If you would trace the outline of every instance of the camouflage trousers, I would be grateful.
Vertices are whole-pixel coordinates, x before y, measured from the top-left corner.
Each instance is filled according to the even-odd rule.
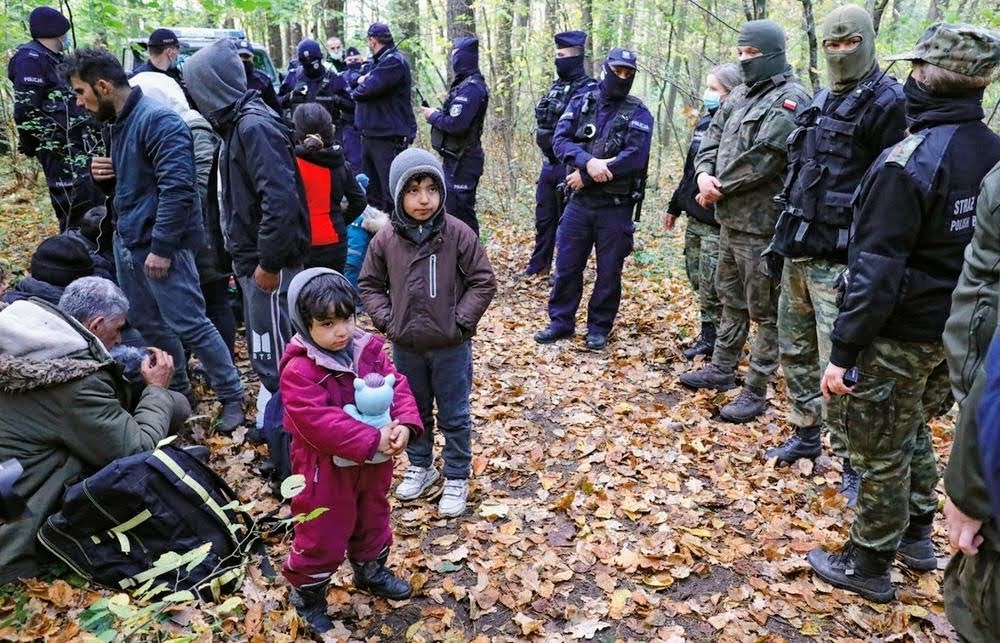
[[[750,321],[754,321],[757,326],[750,353],[750,369],[746,381],[747,385],[763,389],[778,366],[777,312],[779,280],[765,275],[761,270],[761,254],[769,245],[771,238],[742,232],[723,225],[720,232],[719,262],[716,274],[716,288],[722,304],[722,310],[712,362],[726,371],[735,371],[749,333]]]
[[[821,259],[794,260],[786,258],[784,262],[778,308],[778,336],[781,365],[791,406],[787,417],[788,423],[797,429],[823,425],[828,430],[832,452],[843,459],[848,457],[841,407],[843,400],[836,395],[826,402],[822,397],[816,398],[823,372],[828,364],[831,350],[830,334],[839,311],[836,303],[838,278],[846,266],[832,261]]]
[[[947,618],[963,641],[971,643],[992,643],[1000,640],[1000,544],[997,540],[997,530],[986,527],[982,532],[984,540],[975,556],[970,557],[958,552],[953,555],[945,571],[943,589],[944,601]]]
[[[719,229],[688,216],[684,240],[684,252],[686,273],[693,289],[699,294],[700,320],[702,324],[709,323],[718,327],[721,311],[721,304],[715,286],[715,278],[719,257]]]
[[[928,379],[944,361],[943,344],[903,342],[879,337],[858,356],[860,380],[850,395],[844,397],[841,408],[851,465],[860,474],[860,489],[850,538],[861,546],[880,551],[896,551],[911,516],[934,512],[937,508],[936,485],[939,477],[925,410],[941,401],[926,399]]]

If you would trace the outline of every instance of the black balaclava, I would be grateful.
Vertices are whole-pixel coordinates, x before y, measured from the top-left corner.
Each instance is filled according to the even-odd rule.
[[[455,39],[453,45],[452,64],[456,79],[463,79],[475,73],[479,73],[479,42],[477,38],[471,37],[462,37]]]
[[[747,60],[741,60],[740,64],[744,82],[748,86],[752,86],[757,83],[782,74],[789,70],[785,52],[785,34],[778,24],[770,20],[757,20],[748,22],[741,28],[738,40],[738,46],[754,46],[762,52],[761,56]]]
[[[579,55],[560,58],[555,58],[555,65],[558,77],[562,80],[567,81],[575,80],[585,74],[584,63],[584,55]]]
[[[606,60],[603,64],[604,73],[600,83],[601,90],[604,96],[611,100],[622,100],[629,95],[631,89],[635,79],[634,75],[627,79],[622,79],[617,76],[612,69],[609,63]]]

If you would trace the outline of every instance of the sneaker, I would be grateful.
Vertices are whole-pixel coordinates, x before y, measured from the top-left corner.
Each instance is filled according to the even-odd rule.
[[[421,467],[410,465],[404,473],[403,480],[397,487],[395,493],[396,497],[402,500],[412,500],[423,496],[437,480],[440,475],[434,467]]]
[[[458,516],[464,513],[466,509],[469,486],[467,479],[446,479],[444,484],[442,497],[439,502],[438,509],[440,515],[449,517]]]

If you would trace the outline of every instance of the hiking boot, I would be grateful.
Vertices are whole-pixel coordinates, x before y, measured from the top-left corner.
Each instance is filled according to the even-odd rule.
[[[386,566],[389,550],[387,545],[375,560],[363,562],[351,560],[350,563],[354,572],[354,584],[356,588],[376,596],[382,597],[393,600],[403,600],[411,596],[412,588],[409,583],[395,576]]]
[[[714,346],[716,338],[716,330],[714,324],[707,322],[703,322],[701,333],[694,344],[683,351],[684,357],[689,361],[700,355],[710,358],[714,351]]]
[[[839,492],[847,498],[847,507],[854,508],[857,502],[860,489],[860,476],[851,466],[849,461],[844,458],[843,463],[842,479]]]
[[[724,420],[734,423],[743,423],[751,421],[761,415],[766,408],[766,390],[748,385],[744,385],[742,389],[735,399],[720,410],[720,415]]]
[[[318,584],[292,588],[289,600],[308,627],[318,634],[322,634],[332,629],[334,625],[327,613],[326,591],[330,581],[324,581]]]
[[[586,336],[585,345],[588,350],[595,351],[603,351],[606,347],[608,339],[607,336],[595,333],[591,333]]]
[[[559,331],[551,326],[549,326],[534,335],[534,340],[540,344],[550,344],[560,340],[572,337],[575,332],[571,330],[565,331]]]
[[[403,477],[403,481],[397,486],[395,493],[396,497],[402,500],[412,500],[423,496],[437,480],[440,475],[434,467],[420,467],[412,465],[406,469]]]
[[[910,517],[910,522],[903,536],[897,551],[897,556],[904,565],[915,571],[934,571],[937,567],[937,558],[931,536],[934,511],[929,513]]]
[[[231,433],[245,422],[246,418],[242,400],[230,400],[223,403],[218,419],[219,424],[217,430],[222,433]]]
[[[813,460],[822,454],[819,425],[811,427],[796,427],[794,434],[780,446],[767,450],[765,454],[765,461],[777,456],[777,465],[790,465],[803,458]]]
[[[840,553],[828,553],[819,548],[812,550],[807,557],[807,561],[818,576],[831,585],[857,594],[875,603],[887,603],[893,600],[894,592],[889,572],[892,556],[891,552],[879,552],[858,546],[849,540]]]
[[[697,370],[680,375],[680,382],[686,386],[697,389],[714,389],[720,391],[726,391],[736,387],[734,373],[730,371],[726,371],[714,364],[710,364]]]
[[[439,514],[443,516],[450,517],[458,516],[464,513],[466,509],[466,504],[469,488],[468,480],[464,479],[446,479],[443,488],[442,496],[439,502],[438,509]]]

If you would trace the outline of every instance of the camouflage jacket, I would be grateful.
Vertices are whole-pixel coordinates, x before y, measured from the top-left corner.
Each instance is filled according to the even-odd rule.
[[[795,127],[795,116],[807,108],[811,100],[807,90],[789,73],[766,82],[757,83],[754,87],[738,86],[723,103],[704,136],[696,162],[696,175],[705,172],[720,179],[723,197],[716,206],[716,219],[720,224],[743,232],[770,237],[774,231],[776,216],[773,197],[781,191],[787,164],[786,140]]]

